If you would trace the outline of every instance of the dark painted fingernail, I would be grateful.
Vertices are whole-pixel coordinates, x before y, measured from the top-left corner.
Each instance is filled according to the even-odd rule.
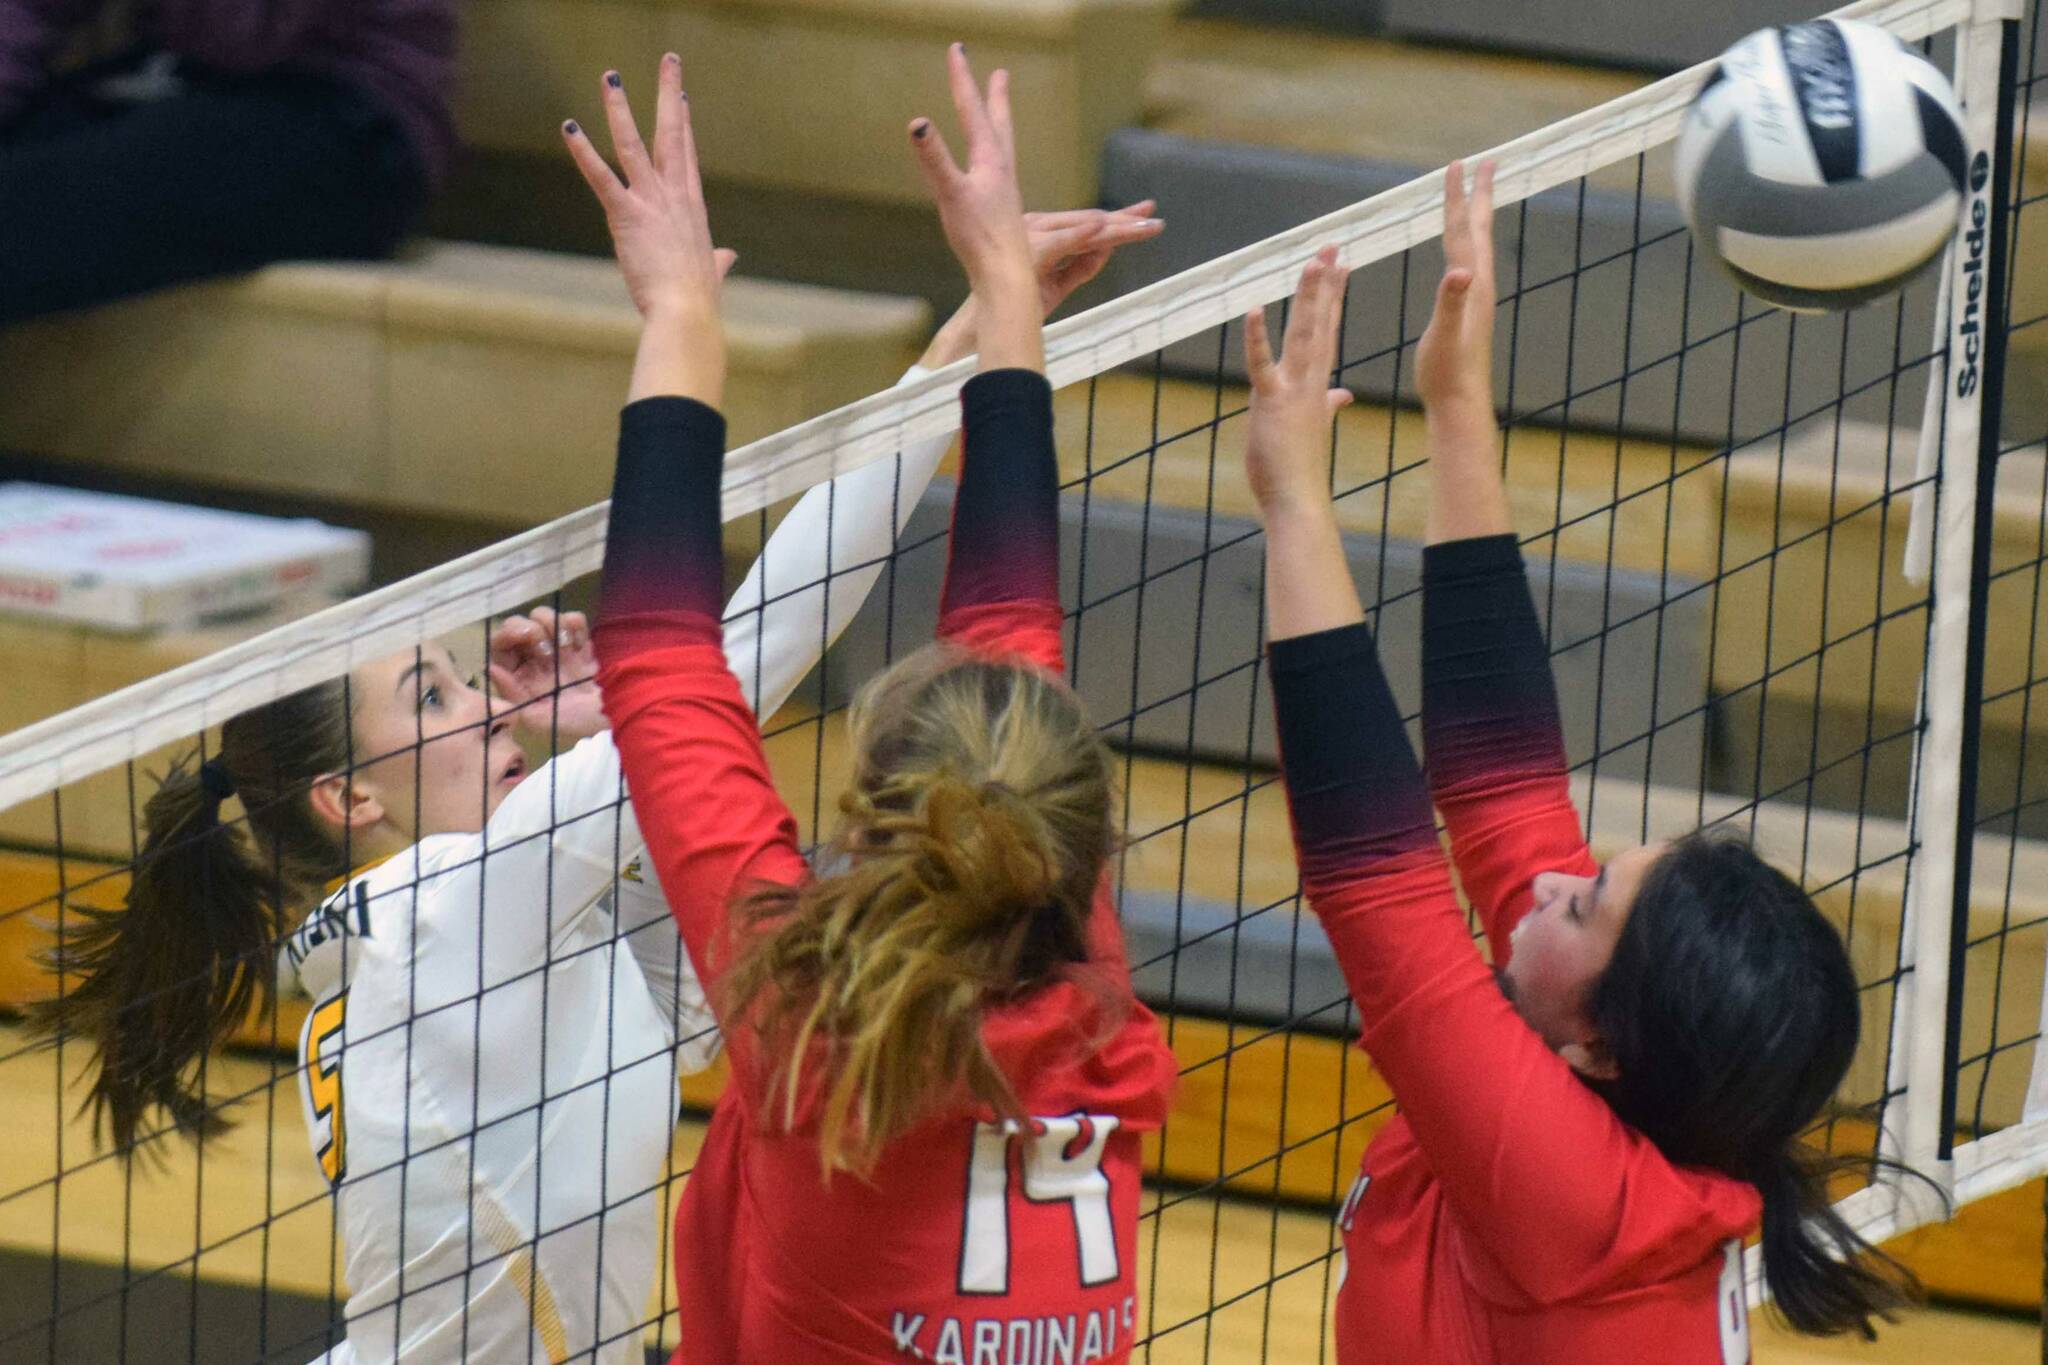
[[[930,129],[929,122],[920,120],[912,129],[913,137],[921,140],[927,135]]]
[[[669,52],[665,54],[664,61],[669,64],[674,65],[679,65],[680,59],[678,54],[674,52]]]
[[[683,101],[687,103],[690,98],[689,94],[686,90],[679,92],[680,96]]]
[[[619,72],[615,71],[606,73],[605,78],[606,83],[614,89],[622,88],[622,80]]]
[[[562,126],[565,134],[573,136],[579,132],[578,124],[573,119],[565,121]]]

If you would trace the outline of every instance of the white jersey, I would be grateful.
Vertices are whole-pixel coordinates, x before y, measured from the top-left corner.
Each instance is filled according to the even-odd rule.
[[[658,1195],[676,1107],[676,1070],[706,1066],[718,1047],[714,1024],[655,883],[621,877],[619,851],[638,845],[610,735],[597,735],[532,774],[507,796],[482,835],[435,835],[350,880],[284,944],[285,959],[314,1003],[301,1038],[301,1091],[314,1152],[338,1190],[353,1360],[562,1360],[578,1357],[624,1361],[634,1354],[656,1266]]]
[[[300,1043],[300,1089],[315,1158],[337,1190],[347,1284],[346,1338],[327,1362],[638,1361],[660,1256],[659,1196],[677,1103],[676,1074],[708,1065],[720,1046],[714,1022],[643,849],[609,734],[599,734],[536,770],[508,794],[482,833],[436,835],[349,879],[283,945],[280,967],[314,1000]],[[951,440],[943,437],[809,491],[778,528],[731,604],[727,648],[750,702],[764,715],[778,708],[858,609]]]

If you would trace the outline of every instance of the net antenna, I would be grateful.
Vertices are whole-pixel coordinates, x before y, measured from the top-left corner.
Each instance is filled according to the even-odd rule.
[[[1912,802],[1922,853],[1902,924],[1901,982],[1894,998],[1893,1039],[1891,1086],[1906,1093],[1903,1121],[1883,1134],[1879,1151],[1924,1176],[1925,1181],[1875,1185],[1845,1200],[1844,1213],[1871,1241],[1947,1215],[1943,1200],[1979,1198],[1960,1186],[1953,1158],[1953,994],[1962,988],[1950,960],[1958,924],[1967,932],[1970,854],[1975,831],[1961,818],[1965,719],[1977,702],[1965,673],[1971,649],[1970,604],[1976,536],[1979,469],[1985,420],[1982,384],[1959,382],[1966,345],[1973,353],[1982,324],[1983,260],[1968,251],[1973,215],[1979,243],[1993,216],[1990,153],[2001,134],[2001,55],[2024,11],[2024,0],[1981,0],[1959,17],[1953,79],[1973,153],[1971,192],[1961,207],[1961,228],[1943,262],[1935,314],[1944,363],[1929,367],[1904,563],[1907,581],[1932,588],[1933,611],[1920,693],[1921,742],[1914,750]],[[1755,1285],[1761,1259],[1752,1253],[1750,1271]]]

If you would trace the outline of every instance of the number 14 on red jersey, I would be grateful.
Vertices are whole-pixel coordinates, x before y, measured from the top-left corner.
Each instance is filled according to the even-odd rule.
[[[969,1167],[960,1259],[959,1290],[963,1295],[1001,1295],[1009,1293],[1011,1253],[1009,1215],[1012,1175],[1009,1153],[1013,1143],[1020,1149],[1021,1193],[1033,1203],[1067,1202],[1071,1207],[1078,1250],[1078,1281],[1085,1288],[1113,1282],[1119,1278],[1118,1254],[1110,1203],[1110,1180],[1101,1169],[1104,1150],[1119,1121],[1111,1116],[1075,1114],[999,1124],[976,1123]]]
[[[1116,1117],[1078,1113],[1013,1122],[973,1124],[966,1166],[956,1288],[963,1299],[988,1301],[988,1316],[965,1312],[966,1303],[942,1315],[899,1310],[893,1314],[892,1331],[898,1352],[937,1365],[1078,1365],[1122,1357],[1135,1325],[1135,1302],[1114,1290],[1122,1276],[1114,1210],[1113,1161],[1105,1170],[1105,1155],[1120,1123]],[[1072,1270],[1057,1263],[1065,1254],[1028,1240],[1019,1245],[1011,1223],[1022,1207],[1012,1196],[1032,1205],[1066,1204],[1074,1232]],[[1013,1254],[1026,1270],[1013,1278]]]

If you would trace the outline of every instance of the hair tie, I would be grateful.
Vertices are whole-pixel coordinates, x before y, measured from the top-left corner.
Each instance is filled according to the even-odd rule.
[[[210,759],[202,762],[198,770],[198,779],[203,790],[216,805],[234,795],[236,789],[232,777],[224,766],[216,760]]]

